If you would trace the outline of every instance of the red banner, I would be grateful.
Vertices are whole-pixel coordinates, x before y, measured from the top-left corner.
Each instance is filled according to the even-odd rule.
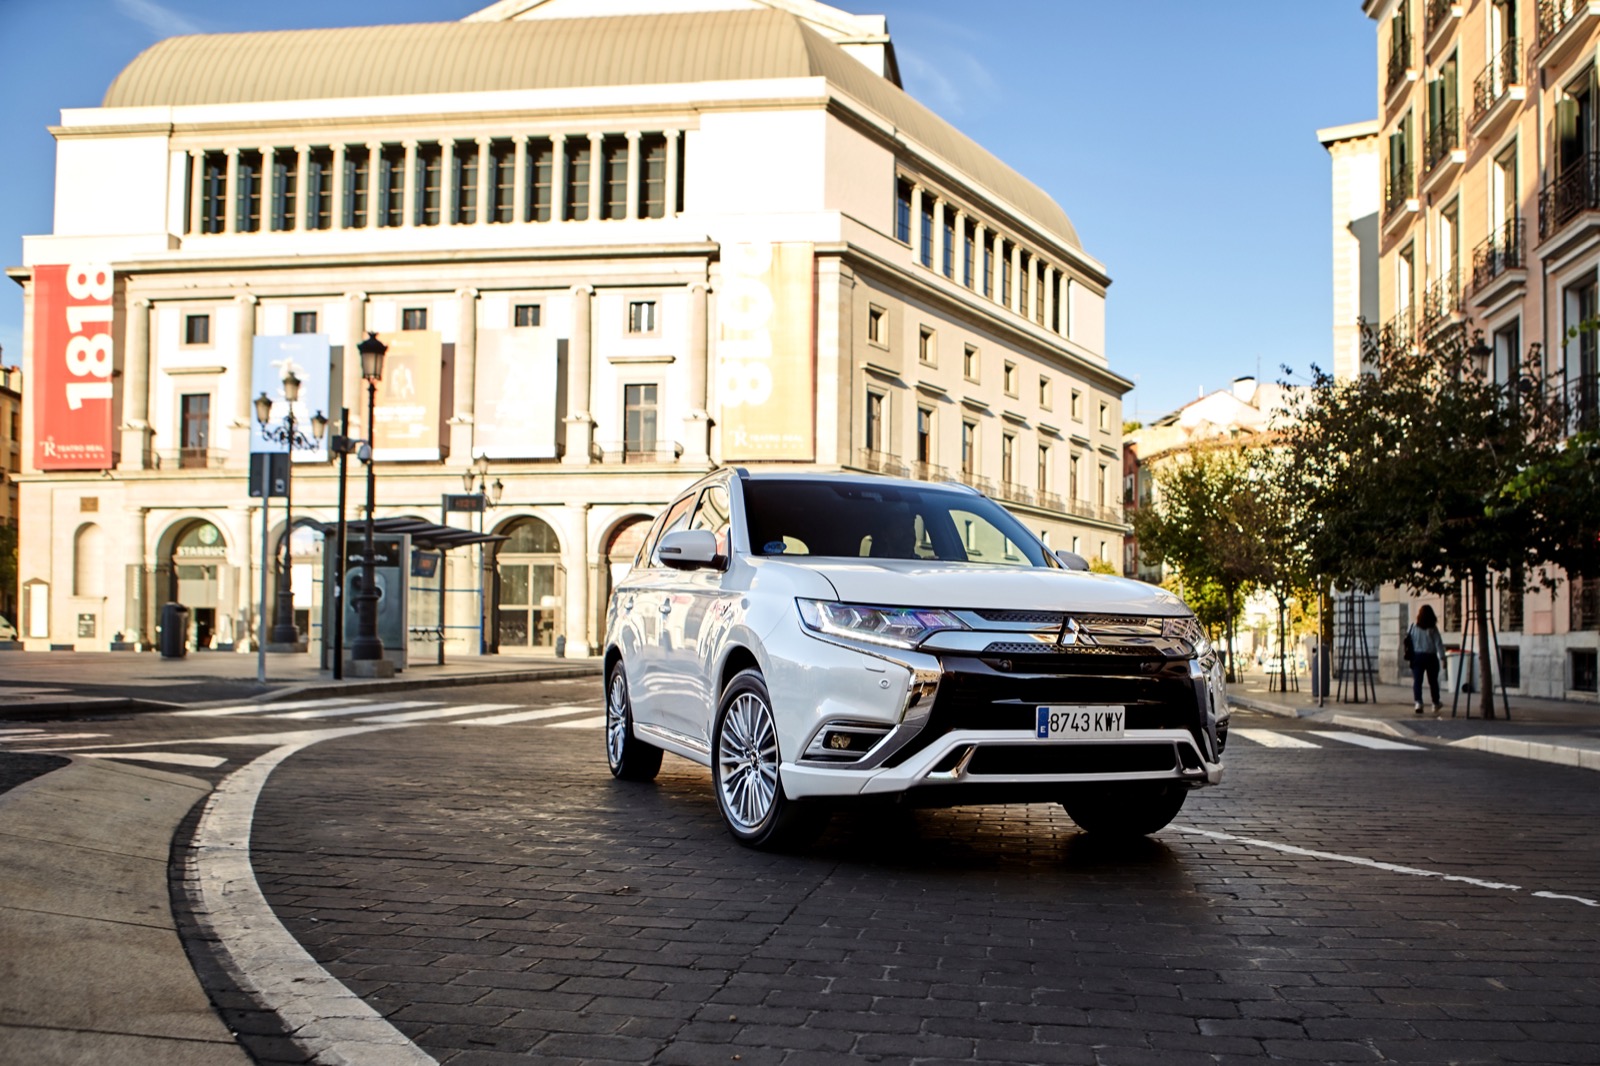
[[[27,387],[33,396],[34,430],[34,467],[39,470],[95,470],[113,467],[113,271],[107,264],[80,264],[35,266],[33,274],[33,357]]]

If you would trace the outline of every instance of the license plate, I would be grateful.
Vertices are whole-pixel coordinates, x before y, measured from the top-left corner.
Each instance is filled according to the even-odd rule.
[[[1036,708],[1036,736],[1040,739],[1121,739],[1124,735],[1126,707],[1103,706],[1048,705]]]

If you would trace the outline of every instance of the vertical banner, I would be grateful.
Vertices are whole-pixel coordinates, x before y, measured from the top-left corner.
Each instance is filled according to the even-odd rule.
[[[378,387],[371,443],[377,458],[388,460],[435,460],[439,458],[440,403],[442,344],[440,332],[431,330],[402,330],[389,335],[383,378]]]
[[[474,450],[491,458],[553,458],[557,455],[556,396],[558,366],[554,339],[546,337],[543,329],[518,329],[478,330],[474,394]]]
[[[813,460],[815,452],[815,400],[813,344],[813,247],[809,243],[723,245],[718,311],[717,360],[717,394],[723,461]]]
[[[329,411],[330,367],[331,349],[329,337],[323,334],[272,335],[254,336],[251,391],[252,399],[264,393],[274,402],[269,425],[275,428],[282,425],[290,409],[284,394],[283,380],[291,371],[300,381],[298,398],[294,406],[296,430],[312,439],[311,419],[317,412],[335,422]],[[251,453],[289,451],[286,444],[267,440],[262,434],[262,425],[252,418],[250,448]],[[324,461],[327,456],[325,439],[314,449],[297,449],[292,453],[297,461]]]
[[[114,368],[113,317],[114,276],[110,265],[89,263],[36,266],[33,273],[34,356],[27,387],[33,396],[34,426],[34,467],[39,470],[101,470],[113,467],[113,372]]]

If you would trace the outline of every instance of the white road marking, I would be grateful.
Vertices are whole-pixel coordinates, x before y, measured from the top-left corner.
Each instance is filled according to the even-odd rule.
[[[103,733],[76,733],[54,734],[42,732],[29,735],[5,738],[5,742],[12,743],[28,743],[51,742],[71,740],[103,738],[110,735]]]
[[[461,724],[481,726],[509,724],[526,721],[535,721],[584,713],[591,713],[596,709],[591,705],[569,705],[512,713],[473,720]]]
[[[1242,736],[1249,740],[1266,747],[1281,748],[1315,749],[1322,746],[1293,736],[1271,730],[1254,728],[1236,728],[1230,729],[1230,736]]]
[[[421,721],[465,715],[488,711],[502,711],[519,705],[511,704],[474,704],[408,712],[357,719],[365,723],[399,723]]]
[[[78,757],[87,758],[120,759],[208,768],[213,768],[223,764],[227,761],[226,757],[170,752],[143,752],[127,751],[123,752],[98,751],[94,752],[75,752]]]
[[[226,776],[209,798],[196,829],[191,861],[198,893],[195,916],[214,939],[228,973],[241,990],[254,995],[282,1019],[293,1040],[313,1061],[384,1066],[432,1066],[437,1063],[363,1000],[321,967],[283,926],[261,892],[250,860],[250,837],[257,798],[273,770],[296,752],[319,740],[402,726],[378,725],[314,731],[303,740],[285,743]]]
[[[13,736],[43,735],[47,731],[36,728],[28,728],[26,729],[12,729],[0,730],[0,739]]]
[[[434,700],[411,700],[324,709],[295,711],[285,714],[267,714],[268,717],[306,720],[332,717],[357,715],[373,712],[400,710],[410,708],[438,706],[440,701]]]
[[[1600,900],[1591,899],[1574,895],[1564,894],[1547,891],[1534,891],[1532,895],[1543,898],[1572,901],[1591,907],[1600,907]]]
[[[317,707],[330,707],[336,705],[368,702],[367,698],[348,697],[313,699],[275,703],[258,703],[172,712],[176,716],[211,717],[251,714],[269,714],[275,712]]]
[[[335,727],[219,736],[89,746],[81,745],[49,749],[20,749],[25,753],[76,753],[83,749],[92,747],[96,750],[129,749],[178,745],[235,745],[268,746],[311,743],[320,738],[344,735],[345,729]],[[382,728],[378,727],[355,727],[358,732],[360,728]]]
[[[548,728],[596,729],[603,727],[606,722],[606,716],[600,716],[552,723]]]
[[[1384,738],[1364,734],[1339,731],[1311,730],[1314,735],[1354,745],[1377,750],[1409,750],[1416,751],[1425,750],[1419,745],[1402,743]]]

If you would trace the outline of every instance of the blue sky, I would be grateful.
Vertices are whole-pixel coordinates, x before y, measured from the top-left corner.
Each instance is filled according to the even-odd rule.
[[[1302,379],[1311,364],[1331,361],[1330,166],[1314,130],[1375,117],[1375,33],[1356,0],[1115,0],[834,0],[847,11],[887,14],[907,90],[1049,192],[1070,215],[1088,252],[1105,263],[1113,280],[1108,311],[1108,354],[1113,368],[1138,384],[1125,401],[1125,417],[1150,420],[1243,374],[1276,379],[1285,363]],[[188,0],[0,0],[0,142],[8,145],[8,164],[0,181],[0,261],[21,263],[21,235],[50,231],[54,156],[49,127],[64,107],[96,106],[120,69],[149,43],[174,34],[458,19],[489,0],[278,0],[257,4]],[[0,341],[6,363],[21,361],[21,289],[0,281]]]

